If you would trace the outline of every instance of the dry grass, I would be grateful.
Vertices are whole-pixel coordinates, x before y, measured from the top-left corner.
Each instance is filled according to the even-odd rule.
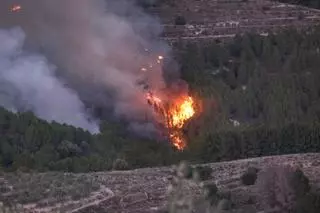
[[[169,184],[169,180],[172,176],[173,168],[169,167],[161,168],[150,168],[127,171],[104,172],[81,174],[55,173],[31,174],[20,173],[10,174],[2,174],[0,178],[1,192],[0,199],[6,205],[15,204],[22,204],[26,212],[126,212],[154,212],[164,207],[167,196],[166,191]],[[210,181],[216,182],[220,190],[230,193],[235,203],[235,208],[241,209],[246,208],[255,209],[255,186],[242,186],[240,178],[241,174],[251,165],[261,168],[267,167],[271,165],[280,165],[287,164],[300,166],[311,181],[311,184],[319,186],[320,180],[320,154],[302,154],[298,155],[275,156],[227,162],[207,164],[205,164],[213,169],[212,178]]]
[[[160,17],[164,27],[164,32],[163,37],[167,40],[173,42],[179,40],[195,41],[202,40],[210,40],[230,38],[239,33],[250,32],[255,32],[264,35],[270,31],[276,32],[285,28],[292,27],[298,29],[304,29],[307,27],[317,25],[320,19],[320,10],[312,9],[295,5],[282,4],[271,0],[206,0],[198,1],[188,0],[176,0],[175,7],[168,7],[165,5],[155,8],[150,9],[150,13]],[[176,26],[174,23],[175,18],[178,14],[186,19],[187,25],[183,26]]]

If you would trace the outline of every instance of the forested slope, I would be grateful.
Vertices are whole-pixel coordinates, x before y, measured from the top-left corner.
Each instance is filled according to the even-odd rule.
[[[0,132],[1,136],[0,143],[0,167],[9,171],[18,169],[27,170],[38,170],[43,171],[52,170],[82,172],[91,171],[107,170],[111,169],[115,160],[119,158],[125,158],[130,161],[130,166],[133,167],[167,164],[170,159],[169,154],[172,149],[167,144],[140,140],[125,135],[117,123],[109,123],[105,122],[101,124],[102,133],[98,135],[91,135],[89,132],[69,126],[56,123],[48,123],[37,118],[30,112],[14,114],[0,107]],[[161,155],[161,161],[156,157]],[[144,155],[137,155],[142,153]]]
[[[144,0],[139,0],[140,6],[144,7],[147,12],[155,16],[160,18],[163,28],[162,37],[170,43],[174,43],[181,40],[188,42],[203,42],[215,40],[228,40],[238,34],[243,34],[247,32],[254,32],[262,35],[266,35],[270,32],[279,32],[285,29],[292,28],[299,29],[303,31],[310,27],[317,25],[320,19],[320,10],[311,9],[311,1],[288,1],[268,0],[203,0],[199,1],[187,0],[165,0],[167,1],[157,0],[152,1]]]
[[[309,7],[320,9],[320,1],[318,0],[280,0],[280,2],[282,2],[292,4],[297,4]]]
[[[185,159],[197,162],[217,161],[268,155],[289,153],[318,152],[320,148],[320,83],[320,74],[318,70],[320,66],[320,32],[318,28],[304,33],[299,33],[294,30],[290,30],[266,37],[250,34],[237,37],[229,44],[212,43],[204,45],[200,44],[177,45],[175,56],[181,66],[181,77],[189,83],[192,95],[199,101],[203,102],[203,108],[200,116],[190,121],[185,127],[185,136],[189,143],[189,147],[183,152],[175,151],[167,142],[142,139],[127,133],[125,127],[120,123],[102,121],[100,134],[92,135],[88,132],[68,126],[55,123],[48,123],[36,118],[30,113],[20,113],[16,114],[0,109],[0,131],[1,135],[0,158],[0,164],[3,169],[13,170],[17,169],[74,171],[79,172],[105,170],[114,168],[131,168],[167,165]]]

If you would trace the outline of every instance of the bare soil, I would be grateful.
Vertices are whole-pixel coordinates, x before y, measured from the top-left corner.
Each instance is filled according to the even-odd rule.
[[[27,212],[43,212],[94,213],[100,212],[131,213],[139,213],[160,212],[165,207],[167,198],[166,190],[169,184],[169,180],[174,170],[173,167],[164,167],[162,168],[149,168],[126,171],[101,172],[81,174],[59,173],[5,173],[0,176],[0,201],[7,205],[12,204],[16,206],[20,204],[23,209]],[[230,192],[236,201],[237,199],[236,208],[241,209],[246,209],[252,211],[255,198],[255,186],[243,186],[240,181],[240,177],[247,168],[252,165],[262,169],[272,165],[281,165],[285,164],[300,166],[310,180],[313,187],[320,187],[320,153],[317,154],[304,154],[277,156],[249,159],[228,162],[205,164],[213,169],[212,177],[212,181],[216,182],[220,191]]]
[[[266,35],[270,32],[277,32],[281,30],[289,28],[302,29],[306,29],[312,26],[318,25],[320,18],[320,10],[312,9],[296,5],[285,4],[270,0],[203,0],[199,1],[189,0],[171,0],[172,3],[169,7],[168,4],[163,4],[158,7],[148,9],[148,13],[160,17],[164,30],[162,37],[170,42],[181,41],[189,41],[218,40],[229,39],[237,34],[242,34],[246,32],[254,32],[262,35]],[[175,25],[175,19],[178,15],[184,17],[186,21],[186,25]]]

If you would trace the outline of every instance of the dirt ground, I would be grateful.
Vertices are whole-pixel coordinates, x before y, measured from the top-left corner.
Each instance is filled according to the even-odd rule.
[[[158,212],[165,207],[167,196],[167,188],[173,171],[173,167],[165,167],[161,168],[150,168],[127,171],[121,171],[90,173],[80,174],[58,173],[37,173],[30,174],[22,173],[9,173],[1,174],[0,179],[0,199],[5,205],[12,204],[28,212],[67,212],[71,213],[78,212],[95,213],[99,212],[132,213],[141,213]],[[282,165],[286,164],[299,166],[309,178],[312,185],[320,187],[320,153],[318,154],[304,154],[276,156],[250,159],[219,163],[205,164],[213,169],[212,176],[212,181],[216,182],[219,190],[231,192],[237,201],[238,208],[253,208],[252,204],[255,194],[254,186],[247,187],[242,185],[240,181],[240,177],[247,168],[252,165],[262,169],[271,165]]]

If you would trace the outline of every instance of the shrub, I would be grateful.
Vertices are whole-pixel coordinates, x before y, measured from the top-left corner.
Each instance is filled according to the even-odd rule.
[[[181,162],[177,168],[176,173],[177,176],[181,178],[185,178],[188,179],[192,178],[193,173],[192,168],[187,162]]]
[[[250,185],[254,185],[256,181],[257,177],[258,169],[254,167],[249,167],[245,173],[241,176],[241,180],[242,184],[249,186]]]
[[[297,205],[295,213],[319,213],[320,211],[320,192],[312,192],[310,193],[309,193],[301,199],[299,201]]]
[[[112,169],[115,170],[128,170],[129,168],[128,163],[123,159],[116,159],[113,163]]]
[[[5,206],[1,201],[0,204],[0,213],[20,213],[25,212],[22,206],[21,205],[17,205]]]
[[[213,183],[204,182],[200,179],[209,179],[204,177],[211,177],[211,167],[197,167],[193,169],[190,165],[185,162],[183,162],[177,167],[176,176],[172,178],[172,182],[169,186],[169,196],[168,209],[169,213],[175,213],[212,212],[225,212],[225,210],[229,210],[231,207],[231,202],[227,199],[220,195],[217,186]],[[203,173],[203,176],[198,172]]]
[[[271,8],[268,6],[262,6],[262,11],[269,11]]]
[[[184,17],[180,15],[178,16],[176,16],[174,21],[175,25],[186,25],[186,21],[185,17]]]
[[[297,19],[298,17],[298,21],[299,19],[300,21],[305,19],[305,14],[302,12],[299,13]]]
[[[212,183],[208,183],[210,184],[205,184],[202,188],[203,193],[205,201],[206,200],[210,205],[214,205],[213,206],[218,204],[220,199],[220,195],[217,187],[216,184]]]
[[[194,168],[195,172],[197,172],[201,181],[209,180],[211,177],[212,172],[212,168],[208,166],[198,166]]]
[[[261,172],[259,172],[257,180],[258,194],[260,197],[260,204],[266,209],[275,209],[284,213],[293,212],[299,200],[306,196],[310,189],[309,182],[307,178],[302,171],[293,168],[289,166],[275,166],[268,168]]]
[[[144,9],[146,9],[159,6],[161,2],[162,1],[155,0],[157,1],[142,0],[138,0],[137,3],[137,5],[143,8]]]
[[[230,210],[231,208],[231,204],[230,200],[224,199],[223,199],[219,201],[218,205],[218,209],[221,210]]]

